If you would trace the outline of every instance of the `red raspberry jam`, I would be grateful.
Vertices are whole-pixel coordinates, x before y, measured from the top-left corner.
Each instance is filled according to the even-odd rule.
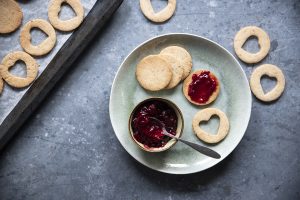
[[[137,108],[133,114],[131,125],[133,131],[133,135],[136,140],[141,143],[147,148],[154,148],[163,147],[171,138],[162,134],[162,126],[158,123],[153,120],[149,119],[149,117],[154,117],[161,121],[165,125],[165,129],[172,135],[176,135],[177,123],[178,118],[173,108],[171,108],[167,103],[160,101],[156,100],[152,100],[146,102],[142,104]]]
[[[189,95],[192,101],[202,104],[206,103],[209,99],[210,97],[216,89],[218,84],[218,83],[215,77],[211,75],[210,76],[210,71],[203,71],[199,74],[193,74],[192,77],[192,81],[189,85],[188,91],[188,95]]]

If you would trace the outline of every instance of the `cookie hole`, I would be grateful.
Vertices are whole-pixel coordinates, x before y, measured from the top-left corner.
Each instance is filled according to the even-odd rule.
[[[253,53],[255,53],[259,51],[260,49],[258,42],[258,38],[255,36],[250,36],[243,45],[242,48],[248,52]]]
[[[270,77],[266,75],[265,75],[261,78],[260,82],[262,86],[263,90],[265,94],[272,90],[276,85],[277,83],[277,79],[273,77]]]
[[[64,2],[63,2],[61,6],[61,9],[59,13],[59,18],[62,20],[68,20],[74,18],[76,16],[75,12],[72,7],[68,4]]]
[[[35,46],[39,45],[41,43],[46,39],[47,39],[48,35],[41,30],[42,29],[36,28],[32,28],[30,32],[31,36],[31,44]]]
[[[155,12],[156,13],[160,11],[166,7],[168,3],[168,0],[151,0],[152,5],[153,9]]]
[[[211,120],[205,121],[201,121],[199,125],[201,128],[202,129],[207,132],[211,134],[215,135],[217,134],[220,122],[220,120],[218,116],[217,115],[213,115],[210,119]]]
[[[26,65],[23,61],[19,60],[9,69],[9,72],[14,75],[20,77],[24,77],[25,79],[27,75],[26,70]]]

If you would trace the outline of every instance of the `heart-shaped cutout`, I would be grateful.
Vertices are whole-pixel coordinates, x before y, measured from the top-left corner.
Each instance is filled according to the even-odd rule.
[[[35,27],[30,30],[31,40],[31,44],[35,46],[39,45],[40,44],[44,41],[49,37],[48,34],[41,30],[41,29]]]
[[[242,48],[246,51],[251,53],[255,53],[259,52],[260,48],[259,43],[258,45],[258,40],[257,36],[253,36],[255,35],[251,36],[245,41],[245,42],[242,46]]]
[[[59,13],[59,18],[62,20],[69,20],[77,16],[76,15],[76,14],[74,10],[70,5],[65,2],[64,1],[61,5],[61,9]]]
[[[274,87],[275,89],[276,83],[277,85],[277,81],[276,77],[269,76],[267,75],[263,75],[261,78],[260,83],[264,92],[264,94],[266,94],[272,90]]]
[[[162,10],[167,6],[168,2],[168,0],[151,0],[151,4],[154,11],[156,13]]]
[[[220,117],[219,119],[218,115],[212,115],[208,121],[204,121],[204,120],[199,123],[200,128],[205,131],[213,135],[217,135],[218,129],[219,131],[220,121]]]
[[[25,62],[21,60],[17,60],[19,61],[16,61],[14,65],[10,68],[9,67],[9,72],[14,75],[20,77],[26,78],[27,76],[27,68]]]

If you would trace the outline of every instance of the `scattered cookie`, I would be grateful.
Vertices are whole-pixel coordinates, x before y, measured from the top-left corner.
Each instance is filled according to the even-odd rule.
[[[166,88],[166,89],[170,89],[176,87],[180,82],[182,78],[183,74],[183,69],[180,64],[179,60],[172,56],[165,54],[158,55],[165,60],[169,63],[170,63],[172,67],[171,72],[172,70],[172,78],[170,82]]]
[[[4,82],[1,76],[0,79],[0,95],[2,93],[4,85]],[[3,67],[0,63],[0,69]]]
[[[230,126],[229,121],[225,113],[218,109],[214,108],[207,108],[200,111],[194,116],[192,124],[194,132],[199,139],[207,143],[217,143],[224,139],[227,135],[229,131]],[[217,115],[219,117],[220,121],[220,122],[217,134],[212,134],[208,133],[202,129],[201,130],[200,125],[199,125],[201,121],[208,121],[213,115]]]
[[[22,22],[23,14],[21,9],[18,3],[13,0],[0,0],[0,33],[9,33],[14,31],[20,26]]]
[[[5,81],[6,82],[10,85],[14,87],[19,88],[25,87],[31,84],[37,76],[38,74],[38,65],[34,58],[33,58],[28,54],[24,52],[18,51],[10,53],[3,58],[2,63],[0,70],[0,74]],[[13,75],[9,72],[9,68],[10,68],[19,60],[21,60],[25,62],[27,69],[27,76],[26,78],[20,77]]]
[[[48,17],[50,22],[53,26],[55,28],[62,31],[70,31],[76,29],[82,22],[84,18],[84,9],[80,1],[81,0],[51,0],[49,5],[48,12]],[[76,17],[73,18],[68,20],[60,20],[59,17],[60,10],[63,3],[66,3],[70,5],[76,14]]]
[[[138,81],[142,87],[148,90],[153,91],[157,91],[166,88],[170,82],[172,78],[171,64],[170,64],[158,55],[151,55],[142,59],[138,64],[136,70],[136,76]]]
[[[56,41],[56,34],[54,29],[49,22],[46,21],[42,19],[34,19],[25,24],[22,29],[20,35],[20,43],[23,49],[28,53],[35,56],[39,56],[44,55],[48,53],[52,50],[55,45]],[[37,45],[32,45],[31,40],[31,36],[30,32],[32,28],[38,28],[48,35],[48,37],[44,41]]]
[[[183,80],[190,74],[192,67],[192,58],[188,51],[185,49],[181,47],[177,46],[169,46],[161,51],[160,54],[168,54],[174,57],[180,61],[180,64],[183,68],[183,75],[182,80]]]
[[[189,75],[185,80],[183,84],[183,92],[186,98],[192,103],[196,105],[206,105],[214,101],[217,97],[219,93],[220,89],[220,84],[216,76],[211,72],[207,70],[198,70]]]
[[[236,34],[236,35],[234,39],[234,49],[238,57],[243,61],[247,63],[256,63],[262,60],[268,53],[270,49],[270,40],[268,34],[262,29],[258,27],[254,26],[248,26],[243,28]],[[257,37],[260,48],[259,52],[255,53],[250,53],[243,49],[242,47],[247,40],[250,36],[255,36]]]
[[[151,0],[140,0],[140,6],[143,13],[145,17],[154,22],[158,22],[158,23],[167,21],[169,19],[172,17],[175,11],[176,7],[176,0],[168,0],[168,5],[162,10],[157,13],[156,14],[151,4]]]
[[[273,101],[279,98],[283,92],[285,87],[285,78],[283,73],[277,66],[269,64],[265,64],[256,68],[253,72],[250,78],[250,86],[253,93],[257,98],[263,101],[268,102]],[[261,82],[261,77],[265,75],[267,75],[267,76],[276,78],[277,82],[276,86],[270,91],[265,94],[262,87]]]

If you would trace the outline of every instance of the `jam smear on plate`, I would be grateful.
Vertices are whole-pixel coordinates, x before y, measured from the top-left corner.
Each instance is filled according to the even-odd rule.
[[[188,91],[188,95],[189,95],[192,101],[202,104],[207,102],[212,94],[216,91],[216,90],[218,83],[215,77],[213,77],[210,75],[210,71],[203,71],[199,74],[193,74],[192,77],[192,81],[189,85]]]
[[[162,126],[158,123],[148,117],[153,117],[161,121],[165,125],[165,129],[172,135],[176,135],[177,123],[178,119],[176,114],[174,110],[167,103],[160,101],[156,100],[152,100],[144,103],[137,108],[134,113],[132,119],[131,126],[133,131],[133,135],[136,140],[141,143],[147,148],[157,148],[162,147],[172,138],[170,138],[162,133]]]

